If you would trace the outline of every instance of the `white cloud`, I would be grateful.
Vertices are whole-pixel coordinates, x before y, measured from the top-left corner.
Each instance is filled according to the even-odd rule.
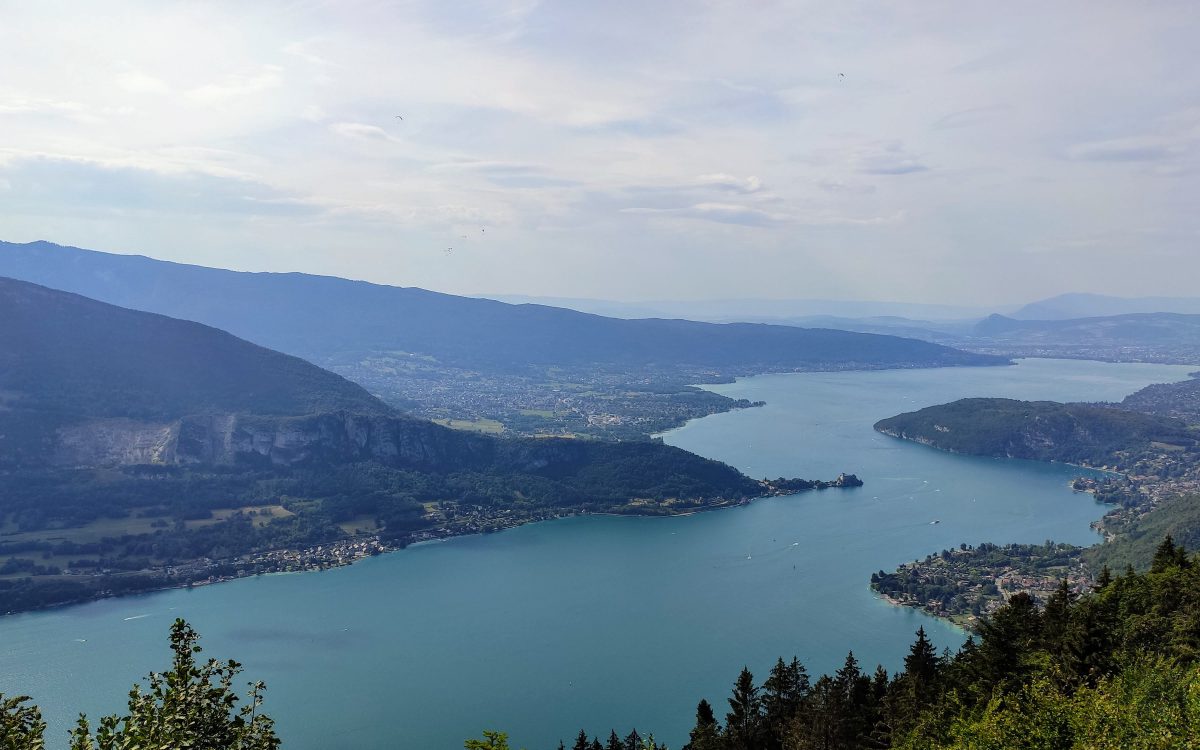
[[[394,138],[382,128],[374,125],[351,122],[338,122],[330,125],[330,130],[339,135],[347,138],[390,141]]]
[[[928,6],[845,3],[544,3],[528,0],[296,3],[278,0],[178,4],[112,0],[99,15],[48,0],[12,6],[0,31],[0,118],[7,199],[59,217],[54,225],[0,211],[0,239],[41,226],[74,226],[73,242],[87,246],[87,233],[139,240],[158,230],[174,258],[201,263],[250,246],[247,265],[311,270],[468,292],[482,289],[573,296],[793,295],[797,269],[821,268],[823,295],[891,296],[899,289],[921,298],[1004,302],[1073,288],[1134,294],[1185,284],[1200,274],[1194,195],[1200,194],[1200,113],[1183,72],[1197,66],[1200,5],[1027,4],[1007,16],[968,2]],[[452,273],[421,254],[462,223],[489,227]],[[1153,263],[1128,263],[1133,224],[1159,226]],[[72,179],[112,188],[98,220]],[[1062,237],[1100,236],[1084,266]],[[30,192],[36,176],[57,191]],[[122,216],[117,197],[139,208]],[[258,221],[218,221],[212,213]],[[740,263],[722,262],[735,246]]]
[[[1073,145],[1066,151],[1069,158],[1087,161],[1159,161],[1170,158],[1178,151],[1172,144],[1160,138],[1150,137],[1129,137],[1102,141],[1095,141]]]
[[[163,94],[170,91],[170,87],[161,79],[138,70],[127,70],[117,76],[117,85],[122,89],[128,92],[138,94]]]
[[[219,82],[209,83],[194,88],[188,92],[187,96],[198,103],[207,104],[219,103],[229,99],[241,98],[258,94],[281,85],[283,68],[276,65],[263,65],[257,72],[246,74],[234,74],[226,77]]]
[[[716,173],[699,176],[694,182],[698,185],[736,193],[748,194],[759,192],[764,188],[762,182],[757,176],[750,176],[742,178],[723,173]]]

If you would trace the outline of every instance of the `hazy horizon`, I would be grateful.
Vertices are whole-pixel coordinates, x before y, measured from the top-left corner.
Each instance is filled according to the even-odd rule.
[[[1200,5],[1028,4],[1001,14],[991,6],[945,3],[893,8],[866,4],[593,4],[482,0],[452,6],[418,0],[395,9],[373,2],[153,3],[124,0],[98,8],[65,3],[7,4],[0,53],[6,76],[0,87],[0,235],[242,270],[294,270],[451,292],[623,300],[836,299],[1001,308],[1069,292],[1138,296],[1186,296],[1200,270],[1200,216],[1191,205],[1200,185],[1200,112],[1185,71],[1195,66]]]

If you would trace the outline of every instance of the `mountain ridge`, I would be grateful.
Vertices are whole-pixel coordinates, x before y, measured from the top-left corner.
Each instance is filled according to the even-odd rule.
[[[1055,320],[1100,317],[1137,313],[1154,313],[1159,312],[1189,314],[1200,314],[1200,297],[1122,297],[1090,293],[1075,292],[1063,294],[1030,303],[1011,313],[1010,317],[1023,320]]]
[[[525,370],[530,365],[573,365],[734,367],[757,369],[844,365],[875,367],[1001,364],[1004,359],[968,353],[931,343],[883,335],[749,323],[720,324],[658,318],[623,320],[539,305],[516,305],[438,293],[413,287],[400,287],[297,273],[250,273],[207,268],[134,256],[115,255],[39,242],[26,244],[0,243],[0,273],[70,291],[114,304],[209,324],[261,345],[321,362],[331,357],[375,351],[399,351],[432,357],[446,365],[504,371]]]

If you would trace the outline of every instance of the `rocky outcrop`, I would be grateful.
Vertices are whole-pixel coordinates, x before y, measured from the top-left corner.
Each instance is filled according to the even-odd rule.
[[[61,428],[51,462],[56,465],[115,466],[141,464],[178,465],[216,465],[253,464],[285,466],[313,463],[340,463],[371,460],[394,466],[433,468],[451,464],[463,468],[486,463],[494,451],[493,443],[465,433],[458,433],[421,420],[337,412],[303,417],[267,417],[224,414],[191,416],[168,423],[120,419],[96,420]]]
[[[144,422],[127,419],[106,419],[90,421],[61,428],[58,432],[55,448],[49,462],[56,465],[75,466],[150,464],[174,464],[175,444],[178,431],[178,423]]]

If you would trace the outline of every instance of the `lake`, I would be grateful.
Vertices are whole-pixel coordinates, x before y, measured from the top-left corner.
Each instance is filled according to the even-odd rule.
[[[584,727],[593,733],[653,731],[674,748],[682,746],[701,696],[724,713],[726,695],[743,664],[761,679],[777,656],[799,656],[813,674],[836,669],[851,648],[865,667],[898,668],[918,626],[924,626],[938,647],[958,647],[964,633],[911,609],[892,607],[868,590],[870,573],[964,542],[1094,542],[1089,524],[1105,511],[1087,495],[1070,492],[1067,482],[1081,471],[1067,466],[956,456],[875,434],[870,425],[886,416],[967,396],[1090,401],[1118,399],[1149,383],[1183,380],[1191,367],[1026,359],[1015,367],[766,375],[710,388],[731,397],[767,401],[767,406],[707,417],[665,435],[667,442],[731,464],[753,476],[828,479],[843,471],[857,473],[866,486],[765,499],[744,507],[675,518],[584,517],[540,523],[490,535],[419,546],[322,573],[265,576],[191,590],[177,590],[0,618],[0,692],[32,694],[50,722],[50,748],[64,747],[65,730],[80,710],[95,716],[121,709],[130,685],[150,670],[168,667],[167,628],[174,617],[185,617],[200,631],[207,655],[243,661],[247,678],[268,681],[267,705],[289,750],[452,749],[487,727],[509,731],[515,748],[551,750]]]

